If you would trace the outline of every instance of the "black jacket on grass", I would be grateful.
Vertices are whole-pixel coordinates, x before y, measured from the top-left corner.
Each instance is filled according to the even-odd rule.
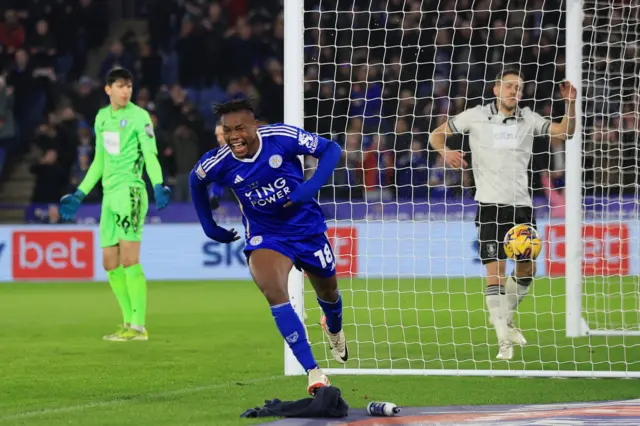
[[[246,410],[241,416],[245,418],[268,417],[314,418],[339,418],[347,416],[349,408],[347,402],[342,399],[340,391],[337,387],[329,386],[319,388],[314,398],[306,398],[295,401],[283,401],[276,399],[265,401],[265,406]]]

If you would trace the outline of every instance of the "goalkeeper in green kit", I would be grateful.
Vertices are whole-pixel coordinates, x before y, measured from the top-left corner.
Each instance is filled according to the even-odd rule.
[[[104,192],[100,220],[100,244],[102,248],[103,264],[110,284],[122,310],[123,324],[115,333],[105,336],[104,340],[115,341],[149,340],[145,325],[147,294],[147,284],[140,261],[140,248],[144,221],[148,210],[148,196],[142,176],[144,166],[154,188],[156,207],[160,210],[168,205],[170,192],[163,184],[162,170],[157,158],[157,148],[151,118],[147,112],[130,101],[132,94],[132,76],[129,71],[119,68],[111,71],[107,76],[105,89],[111,103],[99,111],[95,120],[96,147],[94,159],[84,179],[73,194],[65,195],[61,200],[60,212],[63,219],[72,220],[82,201],[101,178]]]

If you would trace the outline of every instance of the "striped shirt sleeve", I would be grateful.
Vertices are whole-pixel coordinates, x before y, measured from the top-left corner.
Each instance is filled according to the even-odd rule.
[[[454,134],[466,134],[470,132],[471,126],[473,122],[473,118],[475,109],[468,109],[453,117],[448,120],[448,125],[451,130]]]
[[[551,121],[543,117],[539,114],[535,112],[532,112],[533,122],[533,132],[534,136],[549,136],[550,132]]]

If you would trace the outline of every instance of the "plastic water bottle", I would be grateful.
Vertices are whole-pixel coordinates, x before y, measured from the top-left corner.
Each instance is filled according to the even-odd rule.
[[[366,411],[369,415],[374,416],[395,416],[400,412],[400,408],[396,404],[388,402],[372,402],[367,405]]]

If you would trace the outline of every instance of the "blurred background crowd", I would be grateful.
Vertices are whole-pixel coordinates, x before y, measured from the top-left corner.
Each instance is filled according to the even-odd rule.
[[[245,95],[254,99],[257,115],[263,124],[284,121],[283,41],[284,35],[282,0],[4,0],[0,6],[0,164],[5,189],[16,175],[17,165],[28,161],[33,190],[29,202],[54,203],[82,179],[93,157],[93,118],[107,100],[103,92],[104,77],[112,67],[123,66],[134,73],[134,102],[149,111],[155,123],[159,152],[167,182],[174,186],[174,201],[189,201],[186,176],[202,153],[218,145],[213,104]],[[466,195],[474,189],[472,175],[444,169],[442,159],[428,148],[428,133],[462,109],[492,101],[491,87],[495,74],[504,65],[521,65],[527,81],[523,102],[544,116],[559,120],[565,111],[556,84],[564,79],[566,61],[563,7],[559,1],[539,0],[373,0],[369,1],[305,0],[305,128],[341,143],[343,158],[332,185],[324,189],[321,197],[372,201]],[[597,1],[585,13],[585,55],[590,56],[585,68],[585,179],[588,189],[608,193],[631,190],[637,186],[638,74],[635,45],[639,40],[638,16],[627,16],[634,5]],[[544,187],[563,187],[563,142],[541,139],[535,148],[531,178],[533,191],[544,195]],[[451,139],[451,146],[469,149],[464,138]],[[100,200],[99,187],[89,198]]]

